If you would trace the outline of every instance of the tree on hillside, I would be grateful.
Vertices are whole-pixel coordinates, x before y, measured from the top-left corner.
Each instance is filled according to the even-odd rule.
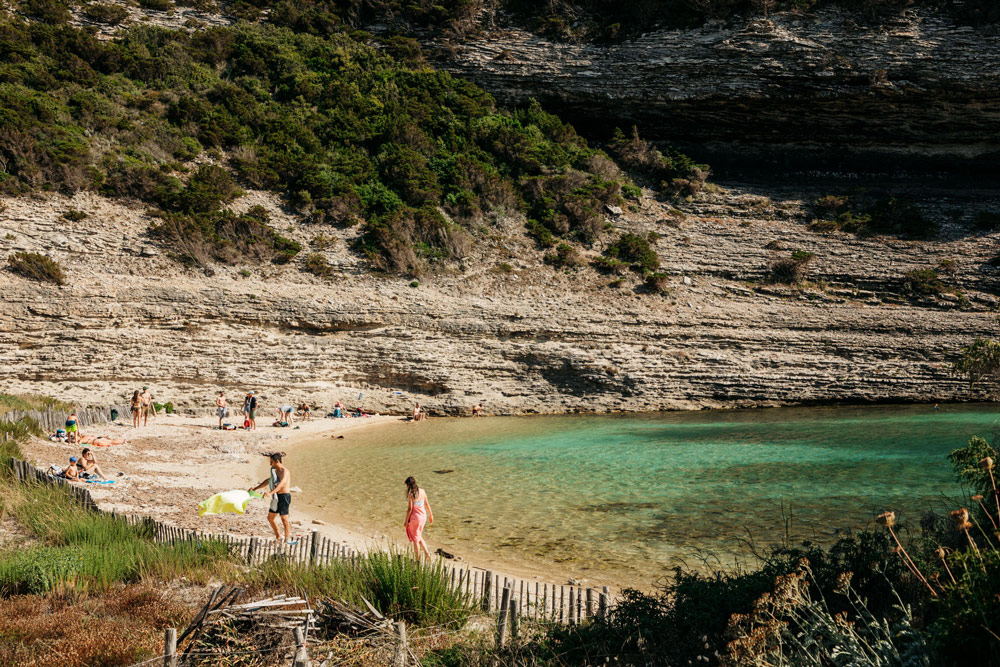
[[[973,388],[979,383],[984,382],[996,385],[1000,384],[1000,341],[984,338],[977,338],[973,343],[961,349],[960,357],[953,367],[956,372],[966,377]]]

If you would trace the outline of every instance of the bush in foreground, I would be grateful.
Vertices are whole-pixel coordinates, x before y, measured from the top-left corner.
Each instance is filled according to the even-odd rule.
[[[41,282],[46,282],[62,286],[66,284],[66,278],[62,269],[56,261],[42,254],[30,252],[17,252],[8,257],[8,265],[11,271],[27,278]]]

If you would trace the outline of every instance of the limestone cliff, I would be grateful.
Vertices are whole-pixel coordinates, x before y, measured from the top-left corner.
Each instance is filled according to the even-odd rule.
[[[501,221],[462,266],[419,282],[372,274],[347,247],[352,231],[301,226],[267,195],[251,192],[238,205],[265,204],[281,232],[305,242],[320,230],[341,240],[325,253],[339,274],[323,281],[300,271],[301,258],[289,266],[218,267],[212,276],[182,269],[147,239],[149,217],[142,211],[89,194],[5,200],[0,219],[0,257],[20,249],[46,252],[65,266],[71,283],[63,288],[36,283],[0,270],[0,391],[41,391],[91,404],[118,399],[141,383],[153,383],[158,398],[189,408],[210,406],[215,388],[258,390],[266,413],[281,403],[308,397],[323,408],[340,399],[376,410],[407,410],[417,399],[439,413],[463,413],[479,402],[491,413],[627,410],[750,406],[815,401],[930,401],[973,397],[949,367],[955,351],[975,336],[993,334],[998,277],[987,261],[996,253],[995,235],[970,235],[957,208],[1000,204],[997,193],[977,193],[964,202],[953,197],[926,211],[946,222],[941,240],[931,243],[809,232],[804,206],[816,193],[775,190],[765,193],[736,184],[681,205],[683,212],[647,197],[638,209],[612,220],[617,228],[660,234],[655,246],[672,277],[669,296],[645,293],[640,277],[628,274],[618,286],[589,268],[566,272],[546,266],[518,220]],[[932,267],[947,259],[955,260],[955,273],[944,280],[964,295],[914,300],[902,294],[901,276],[912,269]],[[811,285],[801,288],[774,287],[760,281],[768,263],[796,248],[815,252]],[[75,223],[60,217],[70,207],[89,214]]]
[[[616,45],[570,44],[550,41],[519,29],[490,29],[464,42],[439,49],[436,64],[481,85],[503,102],[521,104],[533,97],[581,126],[599,130],[637,123],[645,135],[701,147],[712,158],[768,156],[778,162],[805,151],[806,161],[857,166],[861,155],[867,168],[878,157],[884,170],[900,168],[899,157],[924,159],[924,167],[964,167],[997,171],[1000,142],[1000,26],[973,28],[926,10],[910,10],[880,26],[858,25],[847,13],[834,9],[808,15],[780,14],[767,19],[707,24],[696,29],[655,31]]]

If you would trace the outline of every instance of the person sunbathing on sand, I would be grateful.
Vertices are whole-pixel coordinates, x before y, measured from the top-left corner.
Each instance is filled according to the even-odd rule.
[[[78,466],[83,473],[87,473],[98,476],[101,479],[106,479],[106,477],[96,461],[94,455],[89,448],[84,448],[82,451],[81,456],[78,462]]]
[[[80,436],[77,441],[81,444],[98,446],[102,447],[113,446],[128,444],[128,440],[125,438],[113,438],[105,436],[100,436],[89,435],[85,436]]]

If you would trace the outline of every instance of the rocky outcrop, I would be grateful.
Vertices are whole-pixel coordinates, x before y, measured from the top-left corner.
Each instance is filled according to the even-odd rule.
[[[987,262],[996,252],[995,235],[969,235],[954,198],[940,205],[949,215],[942,240],[930,243],[809,232],[802,202],[815,194],[781,191],[761,192],[736,186],[682,205],[683,212],[649,198],[614,222],[623,229],[660,234],[655,246],[672,278],[668,296],[646,293],[639,276],[604,276],[588,268],[568,272],[551,269],[524,236],[522,222],[499,219],[462,268],[422,278],[416,288],[406,279],[371,274],[347,248],[349,230],[300,226],[271,199],[253,192],[239,204],[265,203],[281,232],[305,243],[319,231],[342,240],[324,253],[339,275],[324,281],[300,271],[301,258],[289,266],[218,267],[212,276],[181,269],[168,258],[168,249],[150,246],[146,213],[84,192],[72,198],[9,199],[0,218],[0,257],[19,249],[48,253],[64,266],[71,282],[65,287],[42,285],[0,270],[0,392],[37,391],[85,403],[117,402],[139,384],[152,383],[158,400],[171,400],[181,408],[208,408],[216,388],[258,390],[264,411],[307,397],[323,409],[338,399],[377,410],[408,410],[416,399],[436,413],[465,413],[478,402],[490,413],[680,409],[772,405],[818,401],[930,401],[976,397],[949,369],[957,349],[976,336],[993,334],[998,274]],[[899,292],[900,276],[913,269],[931,267],[955,259],[955,273],[944,280],[963,293],[915,301]],[[760,282],[767,265],[795,248],[816,252],[811,285],[799,288],[776,287]],[[976,196],[972,208],[1000,202],[996,193]],[[89,215],[73,223],[59,215],[71,207]]]
[[[1000,26],[966,27],[924,10],[910,10],[879,27],[861,26],[841,11],[827,10],[810,15],[782,14],[735,24],[710,23],[695,29],[654,31],[622,44],[608,45],[556,43],[518,29],[490,30],[462,44],[439,50],[438,65],[485,88],[504,103],[523,104],[533,97],[579,124],[606,132],[609,127],[637,124],[647,136],[672,140],[683,146],[699,144],[702,150],[721,161],[733,156],[787,159],[794,149],[804,160],[827,168],[863,155],[868,170],[874,157],[883,159],[877,168],[898,170],[901,156],[914,165],[996,169],[1000,138]]]

